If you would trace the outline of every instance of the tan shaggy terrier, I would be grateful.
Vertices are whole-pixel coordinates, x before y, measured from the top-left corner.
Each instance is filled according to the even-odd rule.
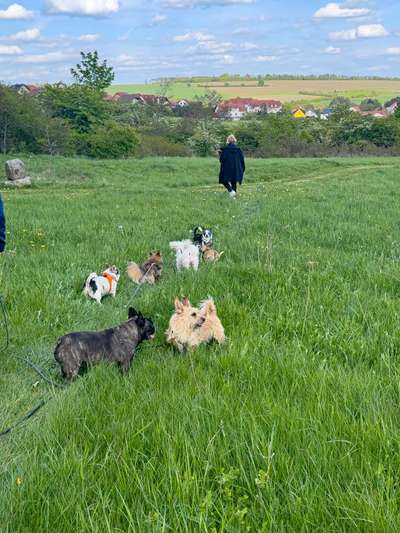
[[[220,320],[217,315],[216,308],[212,298],[202,302],[199,309],[192,306],[189,300],[185,298],[181,301],[175,298],[175,311],[170,320],[168,329],[166,332],[167,342],[173,345],[181,352],[187,349],[197,348],[200,344],[209,342],[215,339],[221,345],[225,340],[225,336],[224,329]]]

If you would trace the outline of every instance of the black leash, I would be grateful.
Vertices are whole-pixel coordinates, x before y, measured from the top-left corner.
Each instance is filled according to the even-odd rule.
[[[129,301],[128,302],[127,307],[129,307],[135,299],[136,297],[141,291],[144,287],[144,283],[142,283],[142,279],[143,281],[154,265],[156,263],[151,263],[150,267],[148,269],[142,276],[139,280],[138,285],[138,286],[133,293],[133,294]]]
[[[5,305],[2,295],[0,295],[0,308],[2,312],[5,332],[5,345],[0,349],[0,353],[4,352],[8,349],[10,340],[9,327],[7,311]]]
[[[45,372],[41,367],[35,364],[30,360],[26,358],[20,356],[16,356],[16,358],[20,360],[35,371],[42,379],[54,387],[64,388],[66,384],[60,383],[58,383],[52,380]]]
[[[11,426],[0,432],[0,438],[8,435],[15,429],[34,416],[47,402],[43,399],[42,399],[39,404]],[[43,369],[26,358],[18,356],[15,357],[23,362],[32,369],[45,381],[54,387],[63,388],[66,386],[60,383],[55,382],[47,375]],[[0,351],[0,353],[8,349],[10,341],[10,336],[7,312],[2,296],[0,294],[0,308],[1,308],[4,320],[6,335],[6,342],[4,347]],[[139,284],[128,303],[128,308],[145,285],[142,282],[150,271],[154,264],[151,264],[149,268],[142,276],[139,281]]]
[[[0,437],[3,437],[7,435],[16,428],[23,424],[24,422],[28,420],[32,417],[44,406],[46,402],[42,398],[41,402],[26,415],[20,419],[14,424],[5,430],[1,431],[0,433]]]
[[[0,438],[10,434],[14,430],[32,417],[46,404],[46,400],[42,399],[38,405],[32,409],[24,416],[16,421],[13,425],[2,431],[0,431]],[[0,349],[0,353],[6,352],[8,350],[10,343],[10,327],[8,315],[4,299],[4,298],[0,293],[0,308],[3,319],[5,334],[5,344]],[[48,377],[43,370],[28,359],[20,356],[14,356],[18,359],[34,370],[41,378],[54,387],[62,387],[63,385],[55,382]]]

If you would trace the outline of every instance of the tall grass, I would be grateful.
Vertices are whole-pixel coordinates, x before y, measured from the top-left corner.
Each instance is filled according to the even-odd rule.
[[[215,185],[216,161],[192,159],[153,159],[109,163],[39,157],[28,162],[37,184],[31,189],[4,193],[9,229],[8,255],[0,259],[1,292],[5,293],[12,329],[10,350],[0,355],[0,428],[8,425],[44,398],[50,400],[31,421],[0,441],[0,529],[6,532],[127,531],[398,531],[400,525],[398,489],[399,467],[399,333],[400,295],[398,216],[400,202],[398,160],[310,160],[248,161],[248,176],[237,201],[233,201]],[[54,390],[14,356],[27,356],[58,379],[52,353],[58,335],[72,330],[104,328],[124,321],[133,286],[123,275],[116,299],[105,299],[101,307],[81,297],[80,290],[86,275],[113,262],[123,268],[128,260],[140,260],[152,249],[161,248],[166,258],[165,275],[158,286],[144,288],[134,305],[156,321],[158,339],[142,346],[126,378],[110,365],[99,365],[65,389]],[[229,338],[225,347],[208,346],[182,356],[165,345],[164,334],[176,295],[187,295],[194,303],[212,294]],[[202,265],[199,272],[175,273],[167,241],[189,236],[189,230],[199,223],[213,227],[218,248],[226,253],[216,265]]]

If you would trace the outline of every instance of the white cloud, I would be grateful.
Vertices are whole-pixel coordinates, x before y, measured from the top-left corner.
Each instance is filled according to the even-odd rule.
[[[248,42],[244,42],[239,45],[240,48],[244,50],[254,50],[259,48],[259,46],[254,43]]]
[[[234,62],[234,57],[232,55],[226,54],[222,56],[222,60],[221,62],[225,65],[232,65]]]
[[[363,25],[358,27],[357,32],[357,36],[361,38],[369,38],[384,37],[390,34],[382,24],[372,24],[370,25]]]
[[[255,60],[258,62],[270,62],[275,61],[278,59],[277,56],[269,55],[258,55]]]
[[[185,34],[176,36],[172,39],[176,42],[185,42],[195,40],[200,42],[211,41],[215,40],[215,36],[214,35],[201,32],[190,32]]]
[[[377,65],[379,66],[374,66],[368,67],[368,69],[367,70],[371,72],[383,72],[387,70],[388,70],[388,66],[384,65]]]
[[[368,15],[371,13],[371,10],[367,8],[358,8],[344,7],[337,3],[328,3],[327,5],[317,10],[315,14],[314,13],[314,18],[320,19],[321,18],[349,18],[360,17]]]
[[[38,40],[40,36],[40,30],[37,28],[32,28],[22,31],[18,32],[14,34],[9,37],[10,40],[19,41],[26,41],[26,42]]]
[[[23,50],[19,47],[14,45],[9,46],[7,45],[0,45],[0,55],[15,55],[22,54]]]
[[[390,47],[386,49],[386,54],[396,56],[400,56],[400,47]]]
[[[211,41],[201,41],[194,45],[189,47],[186,52],[192,55],[197,55],[222,56],[233,50],[234,46],[231,42],[222,42],[220,43],[215,40]]]
[[[50,53],[40,54],[25,55],[16,59],[16,63],[47,63],[60,62],[72,57],[62,52],[48,52]]]
[[[330,40],[339,40],[346,41],[355,40],[359,38],[377,38],[384,37],[390,34],[382,24],[371,24],[369,25],[361,25],[356,28],[337,32],[333,32],[329,34]]]
[[[84,34],[79,37],[78,40],[82,42],[93,42],[97,41],[100,37],[100,34]]]
[[[207,7],[218,6],[239,5],[243,5],[253,4],[256,0],[163,0],[164,7],[173,8],[180,8]]]
[[[357,37],[357,30],[355,29],[349,29],[351,30],[347,30],[335,32],[331,32],[329,35],[330,40],[335,40],[346,41],[355,40]]]
[[[130,67],[135,66],[139,66],[143,64],[144,63],[133,56],[132,56],[125,54],[121,54],[115,58],[113,62],[117,65],[122,66],[128,66]]]
[[[119,0],[46,0],[47,11],[53,14],[61,14],[83,16],[103,16],[112,14],[118,12],[120,7]]]
[[[28,19],[33,17],[33,12],[28,10],[20,4],[15,3],[10,5],[4,10],[0,10],[0,19],[10,20],[23,19]]]
[[[341,48],[333,47],[334,46],[330,46],[326,48],[325,47],[324,53],[331,55],[336,55],[341,53]]]
[[[153,24],[157,24],[162,22],[166,20],[168,16],[164,15],[156,14],[158,15],[153,16],[151,20],[151,21]]]

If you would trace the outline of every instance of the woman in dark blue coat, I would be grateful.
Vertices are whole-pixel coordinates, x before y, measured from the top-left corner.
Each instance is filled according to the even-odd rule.
[[[3,205],[1,195],[0,196],[0,253],[4,252],[6,241],[5,220]]]
[[[223,184],[228,191],[231,197],[236,197],[237,183],[241,184],[245,170],[245,163],[243,154],[241,150],[237,145],[236,138],[232,135],[230,135],[227,140],[227,145],[220,151],[219,155],[221,166],[219,178],[219,183]]]

